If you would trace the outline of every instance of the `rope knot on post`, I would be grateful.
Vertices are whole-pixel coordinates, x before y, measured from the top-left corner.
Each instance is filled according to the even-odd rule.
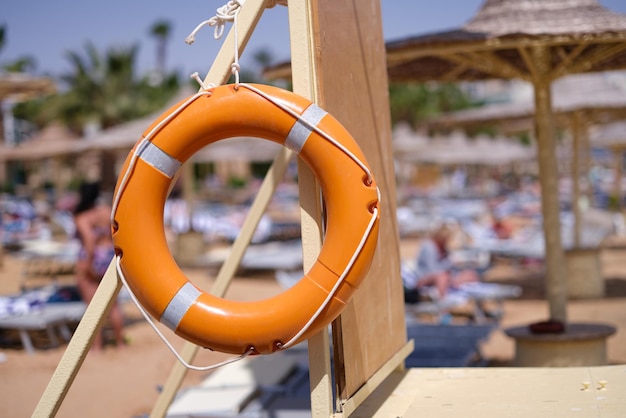
[[[205,26],[215,26],[214,33],[214,39],[220,39],[223,34],[226,22],[233,22],[238,11],[244,4],[246,0],[230,0],[230,1],[216,10],[216,15],[202,22],[190,33],[184,41],[188,44],[193,44],[195,41],[195,36],[200,29]]]

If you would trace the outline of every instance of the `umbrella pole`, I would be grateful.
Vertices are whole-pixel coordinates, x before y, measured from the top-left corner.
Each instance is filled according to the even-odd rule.
[[[579,248],[581,244],[581,217],[580,200],[581,196],[580,189],[580,158],[582,126],[581,116],[578,110],[573,116],[571,123],[572,128],[572,164],[571,168],[572,184],[572,193],[571,202],[574,219],[573,240],[574,244],[574,248]]]
[[[532,48],[532,56],[536,66],[536,71],[533,75],[533,82],[535,97],[535,127],[538,150],[538,162],[541,193],[543,224],[545,243],[546,293],[549,304],[550,319],[566,322],[567,286],[563,251],[560,233],[560,213],[558,195],[558,178],[557,161],[555,153],[554,128],[553,117],[551,106],[550,78],[548,76],[551,66],[549,49],[543,45]]]

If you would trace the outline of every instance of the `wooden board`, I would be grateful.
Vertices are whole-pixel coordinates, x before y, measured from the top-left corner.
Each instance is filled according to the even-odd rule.
[[[351,417],[356,418],[422,417],[477,417],[486,418],[495,417],[621,417],[626,409],[626,401],[623,395],[626,391],[626,368],[622,365],[614,366],[555,368],[460,368],[414,369],[392,374],[356,411]]]
[[[379,369],[406,344],[402,282],[400,276],[399,243],[395,213],[396,209],[396,196],[391,139],[391,129],[384,41],[382,33],[380,3],[375,0],[363,0],[358,2],[330,2],[314,1],[312,17],[315,48],[315,64],[318,89],[319,104],[341,122],[353,135],[363,150],[372,169],[381,192],[381,224],[378,248],[368,277],[334,327],[334,354],[339,398],[343,400],[350,398]]]

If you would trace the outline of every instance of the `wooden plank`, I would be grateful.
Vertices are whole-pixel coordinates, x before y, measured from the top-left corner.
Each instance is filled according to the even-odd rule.
[[[399,243],[395,213],[396,194],[392,152],[385,47],[382,32],[380,3],[376,0],[333,2],[314,1],[312,18],[314,31],[316,73],[318,80],[320,105],[336,117],[354,136],[362,149],[372,169],[381,192],[381,217],[379,242],[369,275],[334,327],[334,353],[339,400],[348,400],[361,387],[406,344],[402,282],[400,276]]]
[[[356,418],[423,417],[457,417],[461,416],[482,417],[535,417],[539,416],[554,417],[620,417],[626,409],[626,400],[622,395],[626,389],[626,375],[623,366],[613,366],[557,368],[476,368],[436,369],[411,369],[401,373],[395,373],[369,397],[352,416]]]
[[[344,416],[350,416],[357,409],[359,405],[367,399],[376,389],[380,385],[394,372],[402,369],[397,366],[402,363],[410,354],[414,349],[413,341],[412,340],[407,343],[386,363],[372,376],[368,380],[351,398],[342,401],[342,408]]]
[[[37,417],[51,417],[56,415],[90,348],[94,338],[115,300],[121,287],[121,282],[117,276],[115,258],[110,263],[97,290],[70,342],[39,402],[32,416]]]
[[[312,25],[312,2],[307,0],[302,2],[292,2],[289,8],[289,19],[293,91],[318,103],[318,84],[316,63],[314,59],[314,52],[315,48]],[[314,264],[322,246],[322,205],[319,185],[314,175],[308,166],[299,160],[298,165],[298,181],[301,211],[301,219],[303,254],[303,266],[306,271]],[[330,362],[330,339],[328,335],[328,330],[325,328],[308,340],[309,354],[309,375],[311,399],[311,417],[316,418],[324,418],[330,416],[334,412],[332,377]]]

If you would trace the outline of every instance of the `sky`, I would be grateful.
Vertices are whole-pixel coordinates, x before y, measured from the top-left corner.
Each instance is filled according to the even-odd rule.
[[[0,52],[0,63],[10,62],[22,56],[32,56],[36,63],[36,73],[57,76],[70,71],[71,67],[66,56],[67,51],[79,52],[84,55],[85,45],[91,41],[103,55],[108,48],[139,45],[138,66],[139,73],[145,73],[156,66],[156,41],[149,33],[151,27],[156,21],[167,20],[172,26],[173,32],[167,47],[167,66],[169,71],[177,71],[184,75],[196,72],[206,74],[222,43],[213,39],[213,28],[206,27],[199,32],[193,45],[187,45],[183,40],[199,23],[215,15],[216,10],[228,0],[143,0],[116,0],[96,1],[74,0],[2,0],[0,7],[0,25],[6,25],[6,45]],[[383,32],[386,41],[458,27],[468,21],[479,9],[484,0],[381,0]],[[266,10],[250,41],[240,61],[244,67],[252,64],[251,53],[264,49],[272,53],[275,64],[289,59],[289,42],[287,8],[281,6]],[[600,0],[601,4],[613,11],[626,13],[626,0]]]

